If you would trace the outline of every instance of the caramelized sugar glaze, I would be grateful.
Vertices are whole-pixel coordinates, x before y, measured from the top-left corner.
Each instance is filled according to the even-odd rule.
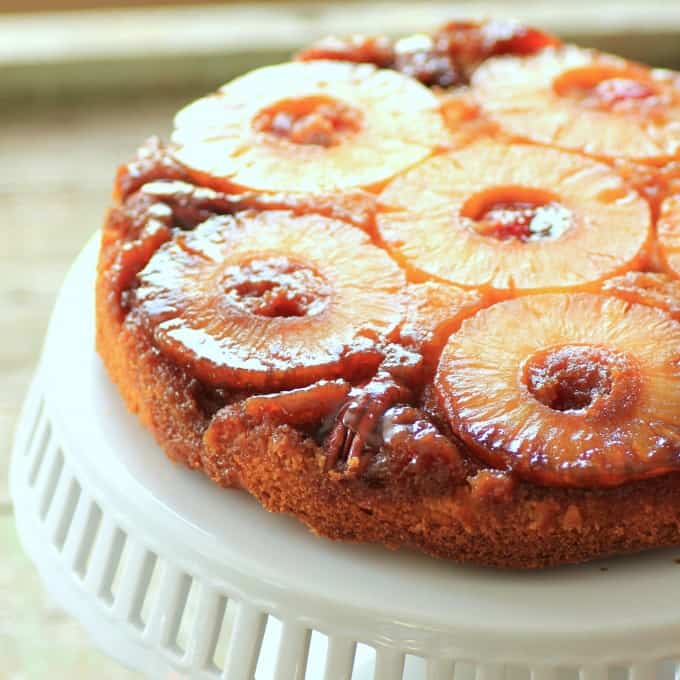
[[[221,484],[246,488],[269,509],[294,513],[316,531],[329,537],[411,545],[433,554],[501,566],[542,566],[679,542],[680,398],[680,90],[678,76],[560,43],[556,38],[517,24],[450,23],[435,33],[394,41],[379,36],[327,39],[298,54],[298,61],[250,73],[179,112],[171,145],[151,140],[117,173],[112,207],[103,234],[98,283],[98,348],[125,398],[173,458],[204,471]],[[630,510],[626,531],[610,509],[624,502]]]

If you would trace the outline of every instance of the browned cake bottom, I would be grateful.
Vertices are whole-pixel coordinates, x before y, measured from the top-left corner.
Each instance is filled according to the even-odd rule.
[[[412,547],[438,557],[499,567],[530,568],[587,561],[592,558],[680,544],[680,475],[675,474],[607,490],[555,489],[512,482],[501,473],[485,470],[447,490],[422,490],[405,478],[386,486],[373,485],[361,480],[331,480],[323,470],[324,452],[313,440],[290,427],[251,421],[235,406],[208,424],[199,383],[162,357],[142,330],[115,317],[106,278],[100,275],[97,290],[97,348],[112,379],[116,383],[129,409],[137,415],[172,459],[201,470],[220,485],[241,487],[253,495],[268,511],[293,514],[317,534],[336,540],[381,543],[391,548]]]

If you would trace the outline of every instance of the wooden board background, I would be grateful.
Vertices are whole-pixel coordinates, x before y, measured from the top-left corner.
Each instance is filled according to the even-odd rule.
[[[130,680],[138,675],[124,671],[93,649],[79,625],[65,617],[43,594],[33,569],[21,552],[14,530],[7,488],[7,462],[14,423],[37,358],[54,298],[73,257],[100,223],[108,202],[114,170],[146,136],[156,132],[166,135],[173,112],[187,100],[185,94],[137,102],[133,111],[128,101],[92,101],[32,110],[30,116],[23,110],[3,112],[0,136],[0,349],[0,680]]]
[[[79,98],[85,94],[137,93],[151,89],[168,91],[196,87],[205,89],[259,63],[273,63],[301,45],[328,33],[383,32],[396,35],[430,28],[450,18],[484,16],[513,17],[560,33],[566,38],[621,53],[659,66],[680,67],[680,2],[673,0],[646,3],[639,0],[539,0],[431,2],[386,1],[370,2],[229,3],[217,6],[199,5],[169,9],[153,8],[0,16],[0,106],[11,100]]]
[[[0,0],[0,12],[14,12],[18,13],[84,10],[99,8],[127,8],[142,5],[138,0]],[[147,6],[165,6],[196,5],[195,0],[144,0],[143,4]],[[214,4],[224,4],[230,0],[214,0]]]

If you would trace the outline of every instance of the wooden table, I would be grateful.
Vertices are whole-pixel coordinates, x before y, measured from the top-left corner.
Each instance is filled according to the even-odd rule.
[[[120,668],[92,649],[80,626],[63,615],[46,600],[34,570],[18,547],[7,490],[7,463],[13,427],[40,350],[49,315],[57,291],[71,260],[101,222],[108,200],[114,170],[149,133],[167,131],[173,113],[190,94],[149,101],[136,101],[133,113],[125,103],[94,101],[59,107],[52,106],[27,117],[25,108],[0,113],[0,303],[0,680],[58,680],[75,679],[120,680],[139,677]]]

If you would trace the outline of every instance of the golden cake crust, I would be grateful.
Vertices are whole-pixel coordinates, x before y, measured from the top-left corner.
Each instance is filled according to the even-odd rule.
[[[513,433],[490,430],[494,456],[476,438],[476,425],[456,400],[446,400],[446,371],[477,393],[476,352],[450,350],[451,338],[485,326],[478,317],[526,294],[582,295],[584,300],[617,298],[617,306],[651,307],[679,332],[680,289],[669,253],[674,247],[679,160],[658,167],[623,157],[600,163],[557,147],[548,151],[501,127],[467,91],[438,92],[443,125],[452,133],[444,149],[438,123],[436,141],[415,160],[396,157],[393,176],[336,188],[331,180],[318,195],[289,188],[284,167],[274,187],[231,181],[242,156],[236,152],[219,178],[202,171],[200,153],[185,167],[177,160],[183,144],[195,151],[185,134],[170,151],[154,140],[117,173],[113,205],[104,223],[96,283],[96,349],[129,410],[136,414],[171,460],[202,472],[219,485],[249,492],[269,511],[291,514],[321,536],[336,540],[377,543],[392,548],[410,548],[453,561],[510,568],[538,568],[680,544],[680,455],[674,454],[675,420],[657,423],[665,465],[662,475],[650,463],[643,476],[624,456],[615,479],[605,465],[589,476],[567,479],[558,462],[543,479],[530,460],[521,470],[512,459]],[[166,286],[149,286],[149,263],[161,247],[165,261],[201,257],[200,240],[206,233],[211,249],[218,244],[204,224],[221,220],[213,234],[229,228],[256,241],[272,214],[272,221],[312,217],[349,230],[354,249],[375,249],[396,272],[385,285],[383,304],[370,306],[370,322],[360,329],[351,372],[343,362],[348,346],[340,346],[332,371],[287,376],[285,369],[239,377],[239,367],[205,364],[159,341],[158,325],[172,318],[176,277]],[[547,167],[542,177],[565,162],[559,181],[572,184],[602,176],[593,202],[608,221],[629,221],[630,239],[618,261],[599,247],[607,241],[606,224],[588,256],[596,264],[577,282],[536,278],[537,265],[526,268],[527,286],[516,285],[514,268],[507,277],[474,279],[479,248],[470,248],[470,267],[462,273],[420,266],[450,249],[450,241],[428,243],[429,222],[417,236],[401,237],[433,204],[444,233],[451,220],[446,210],[449,187],[437,194],[428,184],[440,163],[454,163],[463,173],[481,153],[485,149],[500,177],[509,168],[501,198],[489,187],[489,206],[460,209],[459,232],[477,244],[481,235],[470,231],[468,221],[485,219],[495,235],[485,265],[494,270],[512,260],[518,268],[528,248],[540,249],[524,222],[512,223],[514,235],[496,217],[508,209],[507,186],[514,192],[514,169],[531,148]],[[447,24],[418,55],[380,38],[320,44],[304,52],[292,70],[305,72],[305,62],[319,59],[374,63],[381,83],[404,77],[380,78],[380,70],[388,67],[414,78],[407,88],[464,86],[482,61],[508,53],[517,62],[543,49],[560,54],[559,40],[527,28],[499,31],[497,25]],[[344,418],[351,409],[367,409],[370,432]],[[314,117],[303,117],[303,139],[315,139]],[[221,294],[216,291],[194,316],[204,318]],[[664,240],[659,244],[655,228],[661,214]],[[543,203],[561,200],[565,192],[553,192]],[[265,147],[255,155],[274,163]],[[515,201],[533,217],[523,197]],[[574,211],[583,193],[577,185]],[[493,360],[478,375],[494,371]],[[250,231],[242,227],[250,220],[258,226]],[[362,304],[361,289],[351,304]],[[322,158],[326,148],[312,151]]]
[[[515,568],[532,568],[579,562],[610,555],[632,553],[653,547],[673,546],[680,542],[680,473],[606,490],[557,489],[516,482],[503,473],[482,469],[455,481],[455,485],[421,490],[410,478],[391,479],[389,485],[372,484],[360,479],[334,481],[322,470],[323,450],[313,439],[286,425],[248,418],[238,403],[210,419],[201,405],[203,387],[182,369],[162,356],[144,331],[119,317],[110,278],[106,276],[114,253],[120,246],[115,242],[102,248],[97,285],[97,350],[130,411],[135,412],[171,459],[200,470],[220,485],[240,487],[253,495],[269,511],[292,514],[318,534],[335,540],[381,543],[391,548],[406,547],[456,561]]]

